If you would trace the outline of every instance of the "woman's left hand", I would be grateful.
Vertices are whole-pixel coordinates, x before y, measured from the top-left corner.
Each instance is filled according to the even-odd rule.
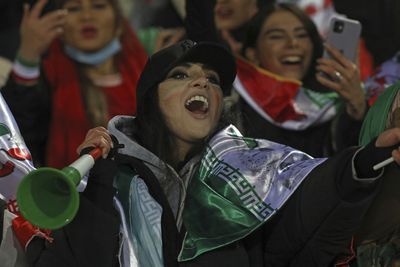
[[[367,108],[364,91],[361,86],[360,74],[359,69],[356,64],[352,62],[342,55],[339,50],[328,45],[325,45],[325,48],[332,58],[321,58],[317,60],[317,65],[316,69],[317,71],[316,78],[321,84],[337,92],[346,102],[346,110],[349,116],[357,120],[362,120]]]

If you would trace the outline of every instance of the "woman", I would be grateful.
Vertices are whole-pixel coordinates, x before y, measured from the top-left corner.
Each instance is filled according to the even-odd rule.
[[[100,147],[108,159],[100,159],[92,170],[87,187],[81,195],[80,210],[71,223],[48,236],[37,233],[24,244],[29,261],[35,266],[134,266],[138,261],[141,266],[328,266],[344,249],[373,196],[383,171],[373,171],[372,166],[391,155],[400,163],[400,151],[389,147],[400,142],[400,129],[396,128],[385,132],[362,149],[352,148],[331,159],[313,159],[307,155],[286,146],[259,139],[244,138],[234,126],[226,126],[221,115],[223,108],[223,95],[228,93],[235,74],[234,59],[225,49],[215,44],[205,43],[196,44],[188,40],[155,53],[146,64],[138,84],[137,93],[138,117],[118,116],[111,120],[108,131],[101,127],[91,129],[77,151],[90,149],[94,146]],[[109,134],[114,135],[120,144],[113,142]]]
[[[340,54],[338,50],[327,45],[324,47],[333,59],[321,58],[324,46],[314,24],[303,11],[291,4],[270,4],[258,13],[249,24],[247,37],[243,44],[242,52],[243,58],[238,58],[238,79],[234,85],[240,96],[239,109],[243,114],[241,122],[245,135],[260,138],[264,138],[291,146],[318,157],[330,155],[346,147],[357,144],[358,133],[364,115],[367,108],[357,66]],[[344,106],[341,113],[340,105]]]
[[[116,0],[60,0],[53,3],[56,9],[41,15],[47,2],[46,0],[39,0],[31,9],[25,4],[23,18],[21,24],[21,44],[9,81],[2,92],[16,119],[20,129],[37,165],[43,165],[61,168],[76,159],[75,150],[89,128],[106,124],[109,119],[118,114],[132,114],[136,113],[135,100],[135,90],[138,77],[147,57],[145,52],[121,15]]]

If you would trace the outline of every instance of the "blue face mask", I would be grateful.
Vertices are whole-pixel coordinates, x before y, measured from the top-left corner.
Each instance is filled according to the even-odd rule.
[[[67,55],[76,61],[82,63],[90,65],[96,65],[100,64],[104,62],[110,57],[114,55],[120,51],[121,50],[121,46],[120,42],[118,38],[114,38],[110,43],[103,48],[98,51],[91,53],[87,53],[74,48],[66,44],[64,46],[64,50]]]

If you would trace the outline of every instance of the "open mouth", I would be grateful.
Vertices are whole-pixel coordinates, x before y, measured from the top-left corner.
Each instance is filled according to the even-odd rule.
[[[82,27],[81,33],[84,37],[88,38],[92,38],[96,36],[98,31],[97,30],[95,27],[88,26],[83,28]]]
[[[230,8],[225,7],[221,7],[216,9],[216,13],[217,17],[219,17],[221,19],[226,19],[233,15],[233,10]]]
[[[300,65],[302,62],[302,57],[300,56],[287,56],[281,59],[281,63],[285,65]]]
[[[197,114],[205,114],[207,113],[209,109],[209,105],[208,100],[206,97],[200,95],[196,95],[191,97],[186,101],[185,106],[185,108],[191,112]]]

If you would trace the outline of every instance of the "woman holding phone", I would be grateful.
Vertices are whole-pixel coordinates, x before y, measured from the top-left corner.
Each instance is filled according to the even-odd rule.
[[[357,144],[359,129],[367,107],[361,83],[359,70],[356,64],[345,58],[333,47],[325,46],[332,59],[322,58],[324,47],[322,39],[311,19],[294,4],[263,3],[256,15],[241,29],[245,33],[241,39],[241,56],[237,56],[238,77],[227,106],[238,112],[237,125],[249,136],[268,139],[289,145],[302,150],[313,156],[330,156],[343,148]],[[187,7],[188,16],[186,20],[188,36],[193,36],[199,40],[207,40],[216,35],[210,22],[198,15],[200,11],[208,15],[206,8],[199,9],[204,1],[189,1]],[[234,41],[231,46],[234,51],[236,46]],[[214,42],[220,42],[217,37]]]
[[[239,105],[242,112],[241,123],[247,135],[262,138],[266,138],[298,148],[314,156],[324,156],[329,155],[346,147],[357,144],[358,132],[367,107],[363,89],[361,85],[359,70],[356,64],[345,57],[335,48],[323,43],[321,38],[314,24],[308,16],[295,5],[287,4],[270,4],[263,9],[250,21],[246,38],[243,44],[242,53],[243,58],[238,58],[238,78],[234,85],[240,96]],[[330,58],[321,57],[325,48]]]

